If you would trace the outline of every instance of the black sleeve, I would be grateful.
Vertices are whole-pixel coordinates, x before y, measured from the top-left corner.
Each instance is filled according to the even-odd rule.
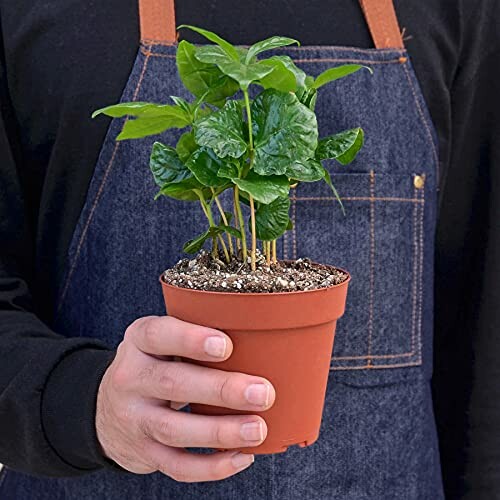
[[[452,129],[449,167],[442,199],[437,236],[436,273],[436,309],[434,399],[440,439],[442,468],[448,498],[496,498],[500,490],[500,207],[500,83],[495,71],[500,57],[499,6],[497,1],[468,1],[462,21],[461,54],[451,90]]]
[[[15,163],[16,143],[12,130],[7,131],[5,123],[14,123],[6,86],[4,68],[0,65],[0,319],[0,461],[10,467],[28,472],[52,475],[73,475],[94,469],[106,462],[98,453],[94,422],[96,395],[100,379],[113,354],[97,342],[86,339],[66,339],[54,333],[35,315],[28,285],[34,261],[34,248]]]

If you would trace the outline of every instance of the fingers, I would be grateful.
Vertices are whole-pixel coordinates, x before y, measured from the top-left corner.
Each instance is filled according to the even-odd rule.
[[[139,319],[130,325],[126,333],[132,340],[138,349],[145,353],[158,356],[163,355],[171,355],[206,361],[221,361],[228,358],[232,352],[232,343],[230,338],[221,331],[185,322],[169,316],[150,316]]]
[[[203,454],[194,454],[178,448],[170,448],[155,442],[151,442],[147,448],[147,452],[154,463],[155,468],[175,480],[181,482],[194,482],[215,481],[225,479],[249,467],[254,462],[254,455],[230,452],[217,452],[209,455]]]
[[[139,419],[139,428],[146,436],[165,445],[176,447],[236,448],[254,446],[261,444],[267,436],[267,427],[265,422],[261,417],[252,415],[207,416],[174,411],[159,407],[148,410],[146,415]]]
[[[171,401],[198,403],[240,410],[257,411],[264,411],[271,407],[275,399],[275,391],[271,383],[264,378],[235,372],[229,372],[200,366],[184,362],[166,362],[153,360],[139,377],[135,378],[136,389],[142,396]]]

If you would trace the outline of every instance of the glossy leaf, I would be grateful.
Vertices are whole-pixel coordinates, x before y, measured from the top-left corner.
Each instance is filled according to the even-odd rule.
[[[212,231],[208,230],[203,233],[195,238],[190,240],[183,245],[183,251],[188,254],[194,254],[199,252],[202,248],[207,239],[211,238],[213,236]]]
[[[263,175],[280,175],[285,174],[290,165],[295,162],[301,162],[313,157],[317,147],[318,133],[316,117],[314,113],[305,106],[299,102],[295,94],[279,92],[273,89],[264,91],[255,98],[251,108],[253,120],[253,133],[255,145],[255,153],[253,167],[256,173]]]
[[[179,114],[175,113],[171,115],[159,116],[152,117],[146,116],[141,116],[137,118],[126,121],[121,132],[117,137],[118,141],[130,139],[136,139],[159,134],[171,128],[184,128],[190,124],[189,120],[181,109]]]
[[[220,158],[210,149],[205,147],[201,147],[192,154],[186,164],[186,166],[193,174],[200,183],[208,187],[219,187],[228,183],[227,179],[218,176],[218,171],[225,162]]]
[[[177,59],[176,59],[179,75],[185,87],[194,95],[199,98],[203,98],[206,102],[219,106],[223,105],[226,98],[235,94],[239,88],[236,82],[222,73],[218,67],[212,64],[203,63],[195,58],[196,47],[183,39],[179,44],[177,51]]]
[[[259,83],[266,89],[270,88],[278,90],[282,92],[291,92],[297,90],[297,81],[294,72],[287,68],[284,62],[278,59],[270,58],[259,62],[260,65],[272,67],[273,71],[260,80]]]
[[[278,198],[270,204],[260,206],[255,215],[256,223],[256,234],[258,239],[265,241],[271,241],[276,239],[282,235],[287,229],[290,220],[289,215],[290,202],[289,198]]]
[[[180,25],[177,29],[187,28],[200,34],[223,49],[229,57],[234,60],[239,60],[239,54],[236,48],[231,44],[222,38],[218,35],[210,31],[190,25]]]
[[[300,42],[294,39],[286,37],[277,36],[273,36],[269,38],[258,42],[254,44],[248,49],[248,53],[245,62],[248,64],[252,58],[265,51],[271,50],[277,48],[291,45],[296,44],[300,47]]]
[[[225,225],[219,225],[218,227],[223,231],[229,233],[230,235],[235,237],[239,239],[241,238],[241,231],[234,227]]]
[[[286,174],[287,177],[294,180],[308,182],[312,182],[317,181],[323,179],[324,175],[324,168],[320,162],[314,159],[309,159],[302,162],[295,162],[291,164],[287,167]]]
[[[195,190],[203,190],[204,186],[194,177],[191,177],[176,183],[169,183],[164,185],[156,196],[156,198],[161,195],[167,196],[178,200],[189,201],[199,201],[199,198]],[[203,191],[207,196],[209,193],[208,188],[204,188],[208,191]]]
[[[346,165],[352,162],[364,144],[364,131],[360,128],[355,128],[324,138],[319,141],[316,153],[316,158],[321,160],[324,159],[334,159],[340,162],[341,164]]]
[[[244,125],[241,106],[236,102],[232,101],[228,101],[222,109],[194,123],[195,139],[198,145],[211,148],[219,157],[224,158],[228,156],[236,158],[240,157],[247,151],[247,145],[244,134],[243,127]]]
[[[245,179],[241,179],[235,178],[231,180],[243,191],[249,194],[257,201],[264,204],[268,204],[280,197],[286,197],[289,192],[289,182],[287,176],[275,176],[277,175],[261,176],[251,171],[250,172]]]
[[[193,130],[183,133],[179,139],[176,146],[176,150],[179,157],[181,161],[185,163],[196,149],[198,149],[198,146],[195,141]]]
[[[218,172],[218,176],[223,178],[232,179],[236,177],[239,177],[240,173],[238,167],[233,163],[228,161],[224,163],[223,163]]]
[[[197,60],[202,62],[206,64],[221,64],[235,62],[222,48],[216,45],[204,45],[206,46],[196,47],[195,56]]]
[[[372,75],[373,73],[372,69],[366,66],[354,64],[349,64],[327,69],[316,78],[313,85],[313,88],[317,89],[328,83],[345,77],[358,71],[362,69],[367,69]]]
[[[180,182],[192,176],[192,174],[186,167],[179,158],[175,149],[158,142],[155,142],[150,157],[150,169],[153,175],[155,182],[158,186],[162,187],[167,183],[175,183]]]
[[[247,65],[239,62],[220,63],[218,66],[223,73],[228,76],[237,81],[242,89],[243,90],[247,90],[250,84],[260,80],[273,71],[273,67],[262,65],[258,62]]]
[[[122,103],[105,107],[93,112],[92,119],[99,115],[103,114],[110,117],[117,118],[128,116],[147,116],[151,117],[160,116],[169,116],[173,115],[178,116],[183,116],[183,113],[180,113],[177,106],[159,104],[144,102],[130,102],[126,103]]]

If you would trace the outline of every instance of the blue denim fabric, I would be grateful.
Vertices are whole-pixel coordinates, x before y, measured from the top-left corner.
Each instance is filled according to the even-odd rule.
[[[429,384],[432,368],[433,284],[434,233],[436,213],[437,139],[406,51],[307,46],[277,50],[277,54],[289,53],[305,71],[314,75],[335,64],[358,62],[373,67],[374,75],[364,71],[321,89],[317,109],[322,136],[357,126],[365,128],[367,143],[353,164],[345,168],[332,163],[329,167],[346,209],[345,217],[325,184],[300,184],[293,194],[291,213],[295,228],[278,244],[281,258],[307,257],[348,269],[352,275],[345,316],[339,320],[319,441],[305,449],[293,448],[281,455],[257,456],[255,465],[234,477],[218,483],[179,484],[162,475],[136,476],[103,471],[78,479],[42,479],[8,471],[0,492],[1,498],[80,499],[148,498],[217,499],[438,499],[442,498],[439,457]],[[152,139],[115,143],[124,120],[112,121],[69,252],[66,276],[59,288],[59,306],[54,327],[69,336],[97,337],[116,347],[129,323],[141,315],[165,313],[158,279],[160,272],[180,259],[182,243],[205,229],[205,220],[197,204],[164,199],[153,202],[155,187],[147,166]],[[142,46],[122,100],[166,102],[171,94],[188,98],[177,76],[174,46]],[[180,133],[166,132],[160,140],[171,145]],[[424,188],[415,187],[416,175],[425,176]]]

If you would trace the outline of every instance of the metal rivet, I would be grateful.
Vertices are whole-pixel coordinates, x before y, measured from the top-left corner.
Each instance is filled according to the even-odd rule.
[[[425,181],[425,176],[423,175],[415,175],[414,178],[414,184],[415,188],[420,189],[421,189],[424,187]]]
[[[407,57],[403,56],[402,55],[399,59],[399,61],[402,65],[403,64],[407,62]]]

